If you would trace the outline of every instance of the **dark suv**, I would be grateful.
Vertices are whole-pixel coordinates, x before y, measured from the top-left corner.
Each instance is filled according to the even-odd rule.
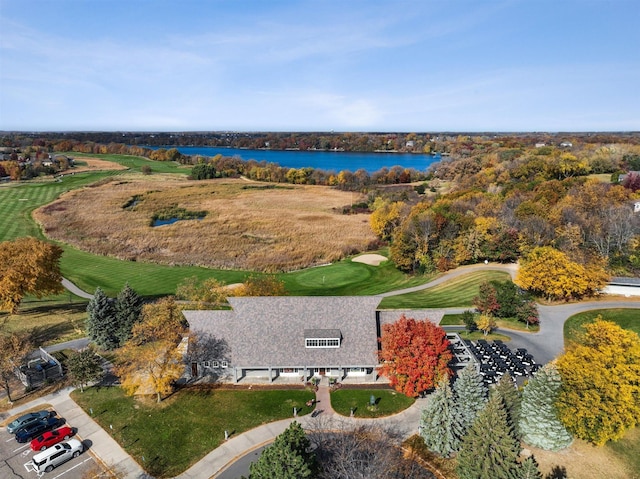
[[[21,416],[13,421],[7,426],[7,430],[10,434],[14,434],[18,430],[28,425],[49,417],[55,416],[57,414],[53,411],[43,410],[41,411],[33,412],[25,414]]]
[[[56,428],[64,423],[65,421],[57,417],[49,417],[44,419],[40,419],[35,422],[29,424],[16,431],[15,437],[17,442],[22,443],[30,441],[44,432]]]

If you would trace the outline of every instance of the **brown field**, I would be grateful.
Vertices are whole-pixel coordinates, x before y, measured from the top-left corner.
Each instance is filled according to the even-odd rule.
[[[292,270],[335,261],[347,255],[367,250],[376,240],[369,226],[369,215],[342,215],[342,208],[360,200],[356,194],[319,186],[270,185],[231,179],[194,182],[169,176],[155,175],[146,180],[137,176],[123,177],[108,183],[69,192],[58,200],[37,210],[33,216],[41,224],[47,236],[73,245],[88,252],[132,260],[152,261],[167,264],[183,264],[232,269],[245,269],[271,272]],[[185,220],[159,227],[149,226],[153,214],[172,205],[191,211],[207,211],[207,216],[201,220]],[[140,196],[139,203],[129,208],[122,208],[136,195]]]
[[[73,157],[78,161],[86,162],[86,166],[84,165],[74,167],[72,171],[76,173],[87,171],[112,170],[123,170],[128,168],[115,162],[95,158],[83,157]]]

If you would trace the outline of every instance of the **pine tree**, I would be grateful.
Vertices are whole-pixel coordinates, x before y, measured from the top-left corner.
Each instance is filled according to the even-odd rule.
[[[456,414],[462,430],[462,435],[464,435],[474,422],[479,412],[485,405],[487,401],[487,389],[480,374],[476,370],[475,365],[470,363],[459,372],[453,387],[456,403]]]
[[[517,388],[511,376],[506,372],[500,379],[493,389],[491,391],[491,395],[497,395],[503,401],[507,415],[507,419],[513,428],[515,437],[519,440],[521,436],[519,425],[521,414],[521,404],[522,400],[521,393]]]
[[[454,452],[458,450],[462,433],[462,429],[457,416],[454,396],[448,381],[446,378],[441,380],[435,390],[429,397],[429,401],[422,413],[421,424],[421,434],[427,447],[432,451],[444,457],[448,457]]]
[[[518,473],[518,479],[544,479],[533,456],[528,456],[521,464]]]
[[[117,326],[117,330],[116,334],[119,346],[122,346],[131,336],[131,332],[133,325],[139,321],[143,305],[142,300],[138,294],[127,283],[118,295],[115,304],[115,314]]]
[[[558,418],[556,403],[561,387],[561,378],[555,363],[549,363],[539,370],[529,381],[524,388],[522,396],[522,408],[520,422],[520,429],[524,441],[533,446],[548,450],[556,451],[568,447],[572,441],[572,437]]]
[[[305,479],[314,477],[314,455],[308,451],[310,443],[300,424],[294,421],[283,433],[276,437],[274,443],[265,449],[258,460],[250,466],[249,479]]]
[[[113,349],[118,346],[119,342],[116,334],[117,330],[117,326],[115,318],[115,311],[112,300],[106,296],[102,289],[97,287],[94,296],[89,302],[87,306],[88,317],[86,327],[88,336],[100,347],[108,350]]]
[[[457,458],[457,472],[460,479],[513,479],[518,477],[519,467],[517,460],[519,453],[519,444],[507,419],[507,414],[502,399],[497,395],[493,394],[462,441]]]

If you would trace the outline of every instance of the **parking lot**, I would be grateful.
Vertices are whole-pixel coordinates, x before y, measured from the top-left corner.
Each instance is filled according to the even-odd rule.
[[[30,449],[30,441],[22,444],[16,441],[14,435],[7,432],[6,427],[2,427],[0,431],[0,478],[5,479],[23,479],[43,477],[47,479],[63,478],[74,479],[82,477],[90,471],[96,471],[97,464],[92,455],[87,451],[88,441],[82,441],[82,431],[78,430],[75,437],[83,442],[85,450],[80,456],[69,461],[59,466],[49,473],[39,473],[29,464],[35,452]],[[67,425],[74,427],[73,423]]]

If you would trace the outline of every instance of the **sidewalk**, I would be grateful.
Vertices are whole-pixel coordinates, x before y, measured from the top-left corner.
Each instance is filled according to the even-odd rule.
[[[45,404],[50,404],[60,417],[64,418],[70,425],[78,430],[77,438],[81,440],[90,453],[102,464],[123,474],[126,479],[145,479],[150,477],[142,469],[120,446],[116,441],[72,400],[69,395],[74,388],[69,387],[24,404],[2,413],[3,419],[19,414],[24,411]]]

